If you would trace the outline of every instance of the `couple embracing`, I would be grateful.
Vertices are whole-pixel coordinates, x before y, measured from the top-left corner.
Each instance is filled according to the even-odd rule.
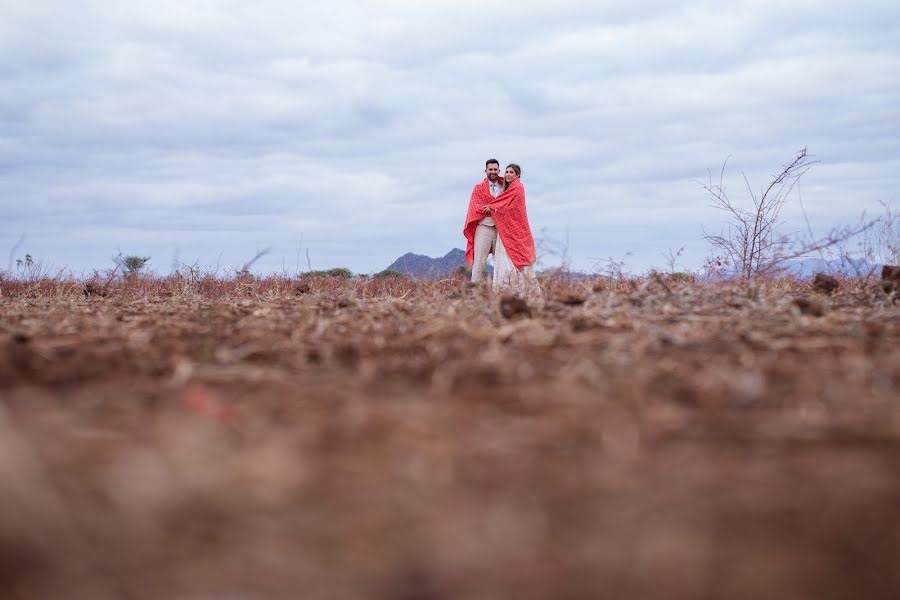
[[[507,165],[503,179],[499,176],[500,167],[497,159],[489,159],[485,165],[485,179],[475,186],[471,195],[464,230],[467,241],[466,258],[472,269],[471,281],[482,282],[489,253],[494,255],[494,265],[492,289],[497,292],[508,292],[526,295],[541,292],[533,268],[536,259],[534,242],[527,216],[525,201],[525,190],[521,180],[521,168],[515,164]]]

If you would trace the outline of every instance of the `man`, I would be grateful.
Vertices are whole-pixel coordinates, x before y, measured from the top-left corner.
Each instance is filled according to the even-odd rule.
[[[500,168],[498,160],[493,158],[486,161],[485,166],[485,179],[476,185],[471,195],[464,233],[467,239],[466,260],[472,266],[471,282],[481,282],[484,276],[488,255],[492,253],[497,239],[497,232],[495,222],[492,216],[484,211],[483,199],[489,194],[495,198],[500,194],[503,188],[503,182],[499,175]]]

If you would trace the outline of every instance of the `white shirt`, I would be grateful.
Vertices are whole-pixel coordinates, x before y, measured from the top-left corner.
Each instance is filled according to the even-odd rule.
[[[499,179],[495,182],[491,182],[489,179],[489,187],[491,195],[496,198],[500,194],[502,190],[502,184]],[[495,226],[495,221],[490,215],[481,220],[479,224],[490,226]]]

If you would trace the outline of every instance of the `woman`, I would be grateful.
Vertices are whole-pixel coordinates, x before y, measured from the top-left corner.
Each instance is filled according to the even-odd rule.
[[[508,292],[526,295],[540,294],[540,289],[533,271],[533,266],[536,260],[535,245],[528,220],[525,202],[525,189],[520,179],[522,170],[519,165],[511,164],[506,167],[503,192],[485,206],[484,213],[491,215],[494,219],[498,235],[494,255],[493,290],[497,292]]]

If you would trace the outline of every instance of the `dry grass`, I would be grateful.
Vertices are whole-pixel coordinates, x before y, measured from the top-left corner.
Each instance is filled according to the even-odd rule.
[[[501,317],[498,298],[458,280],[426,283],[409,280],[149,278],[111,284],[50,281],[0,281],[0,594],[9,599],[202,598],[896,598],[900,587],[900,312],[878,288],[847,281],[833,297],[814,295],[808,282],[780,279],[744,286],[652,276],[633,280],[544,281],[545,299],[511,320]]]

